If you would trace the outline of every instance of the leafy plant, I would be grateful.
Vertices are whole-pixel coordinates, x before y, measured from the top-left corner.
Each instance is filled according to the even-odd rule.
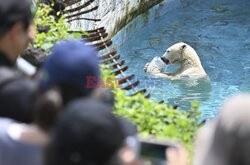
[[[54,16],[50,15],[51,9],[52,10],[50,6],[40,3],[34,20],[35,20],[35,25],[38,26],[48,27],[48,31],[46,32],[37,33],[36,38],[33,45],[36,48],[41,48],[45,50],[48,53],[53,46],[57,41],[63,40],[71,38],[81,38],[83,34],[79,33],[69,33],[69,26],[64,16],[62,16],[56,21]],[[56,14],[60,15],[60,12]]]
[[[160,104],[155,101],[144,98],[141,94],[136,95],[131,97],[125,95],[124,91],[118,88],[114,88],[113,91],[116,97],[115,110],[115,114],[124,117],[128,119],[136,125],[137,125],[139,131],[142,136],[154,135],[160,138],[163,137],[181,141],[190,149],[194,139],[194,136],[199,127],[198,121],[200,118],[200,112],[198,109],[199,105],[196,103],[191,103],[192,107],[189,111],[179,110],[173,109],[173,107],[166,104]],[[108,68],[102,67],[102,72],[104,78],[110,77],[114,78],[114,75],[110,75],[110,72]]]

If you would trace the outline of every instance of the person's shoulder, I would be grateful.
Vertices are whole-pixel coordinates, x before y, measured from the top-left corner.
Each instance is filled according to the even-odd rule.
[[[7,117],[14,119],[18,121],[29,123],[32,121],[32,115],[35,101],[37,97],[37,86],[35,82],[24,77],[15,77],[15,78],[2,86],[0,85],[0,108],[1,106],[0,116]]]
[[[37,83],[33,80],[23,74],[17,70],[13,68],[0,66],[0,90],[4,88],[18,90],[16,89],[23,90],[27,90],[32,89],[33,91],[36,87]]]
[[[6,83],[6,82],[19,77],[21,76],[18,72],[18,71],[13,68],[5,66],[0,66],[0,86],[2,83]]]

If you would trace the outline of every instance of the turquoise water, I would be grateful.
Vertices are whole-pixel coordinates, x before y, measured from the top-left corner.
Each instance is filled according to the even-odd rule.
[[[219,110],[219,106],[224,102],[227,97],[240,92],[250,92],[250,0],[210,0],[212,1],[199,0],[187,1],[169,0],[155,7],[147,13],[140,16],[127,26],[116,36],[113,39],[119,52],[125,60],[129,68],[126,72],[127,75],[134,73],[137,79],[141,81],[139,88],[146,88],[151,95],[151,99],[158,100],[165,100],[165,103],[176,104],[180,105],[179,109],[189,109],[189,101],[197,101],[201,102],[200,109],[203,113],[203,118],[214,118],[217,114]],[[145,73],[143,70],[144,65],[152,60],[156,56],[162,56],[168,47],[180,41],[185,42],[194,48],[198,54],[204,68],[210,79],[210,82],[204,79],[198,80],[191,80],[173,81],[166,79],[154,77]],[[167,71],[176,70],[176,66],[168,66]]]

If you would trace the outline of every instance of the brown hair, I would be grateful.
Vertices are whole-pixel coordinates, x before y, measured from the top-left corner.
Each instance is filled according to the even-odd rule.
[[[79,89],[67,84],[57,84],[48,89],[48,90],[40,92],[40,93],[37,100],[35,104],[35,109],[33,117],[36,124],[44,130],[47,131],[53,126],[56,119],[61,110],[67,103],[76,98],[78,98],[82,96],[80,91]]]

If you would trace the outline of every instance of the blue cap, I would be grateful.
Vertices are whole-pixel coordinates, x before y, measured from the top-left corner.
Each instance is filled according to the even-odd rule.
[[[83,95],[87,95],[94,89],[90,88],[87,88],[87,76],[95,76],[97,80],[99,76],[99,59],[96,52],[95,48],[89,45],[85,45],[84,41],[76,40],[71,41],[64,41],[59,43],[52,49],[52,53],[45,62],[42,68],[43,70],[43,75],[40,84],[43,89],[45,89],[55,84],[60,83],[68,84],[80,89]]]

